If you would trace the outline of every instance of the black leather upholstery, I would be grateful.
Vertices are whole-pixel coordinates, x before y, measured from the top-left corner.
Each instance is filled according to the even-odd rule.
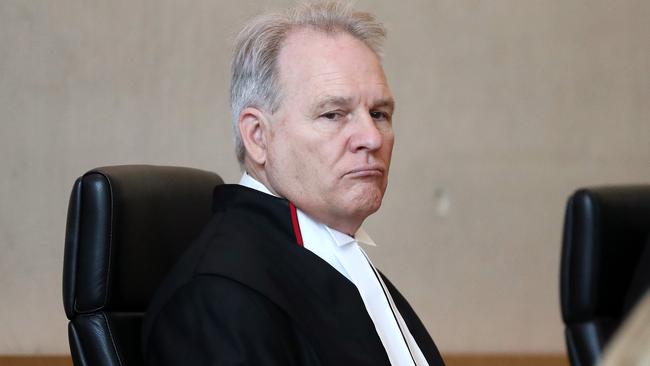
[[[212,193],[215,186],[224,182],[214,173],[191,168],[132,165],[97,168],[85,174],[75,182],[69,203],[66,233],[63,284],[63,298],[66,315],[69,319],[69,341],[74,364],[78,366],[102,365],[141,365],[140,332],[143,313],[159,283],[184,249],[199,233],[211,216]]]
[[[566,325],[565,333],[569,357],[572,366],[590,366],[596,363],[606,343],[642,291],[639,286],[647,286],[649,279],[641,279],[639,274],[649,273],[640,270],[642,254],[650,241],[650,185],[587,188],[576,191],[569,199],[566,210],[562,254],[560,284],[562,317]]]

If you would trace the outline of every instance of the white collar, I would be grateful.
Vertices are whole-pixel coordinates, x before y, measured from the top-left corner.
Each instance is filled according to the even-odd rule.
[[[374,241],[367,233],[364,229],[360,227],[356,232],[353,237],[324,225],[326,229],[338,247],[350,244],[356,241],[357,243],[372,246],[376,246],[376,243]]]
[[[245,186],[252,189],[277,197],[277,196],[270,191],[266,186],[251,176],[246,173],[245,171],[239,182],[239,185]]]
[[[340,247],[355,242],[366,245],[372,246],[376,246],[376,244],[373,240],[362,227],[358,229],[353,237],[331,228],[327,225],[321,224],[327,231],[338,247]],[[270,191],[266,186],[245,172],[244,172],[239,182],[240,185],[271,195],[278,197]],[[319,223],[312,219],[313,223],[320,224]],[[305,216],[309,217],[306,213]]]

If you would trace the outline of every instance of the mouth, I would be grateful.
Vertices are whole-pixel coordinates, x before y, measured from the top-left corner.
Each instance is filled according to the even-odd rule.
[[[354,178],[380,177],[381,177],[385,174],[385,170],[381,167],[377,166],[371,166],[367,167],[358,168],[351,170],[344,174],[345,177]]]

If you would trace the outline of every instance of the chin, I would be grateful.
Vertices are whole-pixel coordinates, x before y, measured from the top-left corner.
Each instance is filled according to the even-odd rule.
[[[354,197],[347,201],[347,205],[351,208],[348,210],[353,213],[354,216],[359,217],[363,217],[364,219],[368,216],[376,212],[380,207],[382,202],[383,194],[380,190],[377,190],[371,194],[367,192],[363,195]]]

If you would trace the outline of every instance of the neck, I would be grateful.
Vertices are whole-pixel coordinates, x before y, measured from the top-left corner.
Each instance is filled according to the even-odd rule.
[[[355,220],[351,220],[341,220],[337,222],[329,222],[329,223],[324,220],[318,220],[320,221],[332,229],[336,230],[342,233],[346,234],[351,237],[354,237],[358,229],[360,228],[362,221]]]
[[[247,174],[262,184],[274,195],[278,197],[286,198],[278,193],[272,186],[269,182],[266,175],[264,170],[252,164],[248,161],[246,161],[244,167]]]
[[[353,237],[361,225],[365,218],[366,217],[341,217],[329,215],[316,207],[311,207],[303,202],[293,201],[285,195],[281,194],[271,185],[263,168],[247,162],[245,165],[245,169],[247,174],[265,186],[273,195],[284,198],[291,201],[300,210],[315,220],[335,230]]]

